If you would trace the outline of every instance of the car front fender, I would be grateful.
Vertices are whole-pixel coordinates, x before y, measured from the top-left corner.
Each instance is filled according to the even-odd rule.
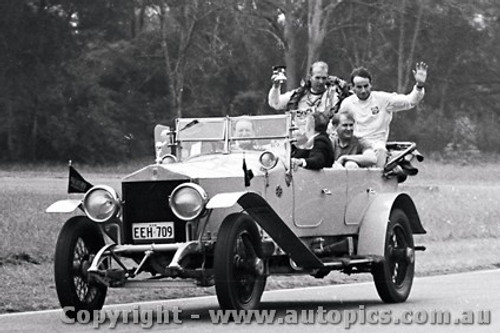
[[[66,199],[64,200],[60,200],[56,202],[55,202],[46,209],[47,214],[48,213],[70,213],[74,211],[81,205],[82,201],[81,199]]]
[[[409,218],[411,229],[414,234],[425,234],[426,232],[422,225],[413,201],[407,193],[384,193],[377,196],[367,210],[360,225],[358,240],[358,255],[365,255],[384,256],[386,232],[387,226],[392,209],[399,208],[403,210]]]
[[[228,208],[234,206],[237,202],[243,195],[247,193],[246,191],[241,191],[243,192],[233,192],[221,193],[217,194],[209,200],[206,206],[206,209],[213,209]]]

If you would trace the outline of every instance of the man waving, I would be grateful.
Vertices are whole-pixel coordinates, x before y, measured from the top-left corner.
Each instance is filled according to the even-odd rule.
[[[370,72],[365,67],[355,68],[351,74],[351,81],[353,88],[355,94],[350,96],[343,100],[339,112],[350,111],[354,116],[356,124],[354,134],[360,141],[374,149],[377,155],[377,166],[383,167],[387,157],[387,152],[385,147],[389,134],[389,126],[394,112],[411,109],[417,105],[424,97],[424,87],[427,76],[427,72],[428,66],[423,62],[416,64],[416,68],[413,72],[416,83],[412,90],[409,94],[401,94],[378,91],[372,91],[372,77]]]

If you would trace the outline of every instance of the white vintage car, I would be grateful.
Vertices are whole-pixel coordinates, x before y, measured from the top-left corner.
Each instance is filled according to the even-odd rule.
[[[321,170],[291,169],[291,146],[294,141],[294,112],[281,115],[244,117],[253,124],[252,137],[237,137],[234,127],[243,117],[177,119],[175,131],[159,125],[155,128],[156,162],[123,178],[121,193],[105,185],[91,186],[72,168],[70,176],[70,187],[85,192],[81,199],[67,199],[56,202],[46,210],[51,213],[79,211],[83,213],[69,219],[60,231],[55,253],[55,283],[61,307],[74,307],[75,311],[101,309],[109,287],[166,286],[189,282],[200,287],[215,286],[220,306],[225,309],[257,309],[268,277],[272,274],[307,274],[321,279],[333,270],[348,273],[372,273],[380,299],[386,302],[404,302],[409,295],[414,275],[415,251],[425,247],[414,245],[413,234],[425,234],[414,203],[409,195],[398,191],[398,183],[416,171],[409,162],[414,156],[420,157],[412,143],[394,143],[389,146],[393,156],[384,169],[376,168],[351,170],[327,168]]]

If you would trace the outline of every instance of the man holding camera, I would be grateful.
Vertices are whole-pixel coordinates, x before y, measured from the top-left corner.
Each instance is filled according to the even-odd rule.
[[[273,83],[268,95],[268,102],[271,107],[277,110],[288,110],[286,111],[296,110],[304,112],[326,112],[330,119],[336,111],[338,107],[342,90],[346,90],[347,86],[346,82],[328,74],[328,66],[324,61],[319,61],[312,64],[306,82],[299,88],[281,94],[281,86],[286,80],[283,67],[275,70],[271,79]]]

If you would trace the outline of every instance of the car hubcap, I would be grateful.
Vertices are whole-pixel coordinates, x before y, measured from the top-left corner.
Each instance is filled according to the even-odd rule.
[[[391,278],[393,283],[398,287],[400,287],[404,283],[408,268],[409,265],[413,264],[414,260],[414,251],[408,244],[404,230],[398,225],[393,228],[389,241],[388,249],[389,251],[390,264]]]
[[[241,233],[237,239],[236,246],[236,250],[234,258],[234,277],[239,287],[238,290],[238,298],[242,303],[246,303],[251,300],[260,265],[259,264],[260,259],[256,257],[255,252],[251,243],[250,236],[246,233]],[[263,263],[262,265],[262,272],[263,270]]]

